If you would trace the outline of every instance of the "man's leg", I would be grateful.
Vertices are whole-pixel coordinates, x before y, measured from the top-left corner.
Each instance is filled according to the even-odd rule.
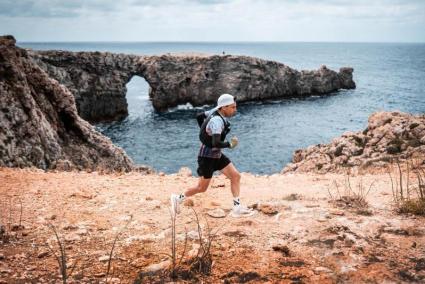
[[[232,216],[235,217],[240,217],[251,216],[256,212],[251,209],[247,208],[246,206],[242,206],[240,200],[239,196],[240,192],[240,182],[241,176],[239,172],[232,163],[231,163],[221,170],[221,171],[224,175],[230,179],[231,183],[231,189],[233,197],[233,203]]]
[[[198,183],[198,185],[194,187],[188,189],[184,194],[185,197],[189,197],[195,195],[195,194],[204,192],[207,190],[211,180],[211,178],[205,179],[207,178],[201,177],[200,176]]]
[[[240,182],[241,176],[239,172],[232,163],[231,163],[221,170],[221,171],[224,175],[230,179],[231,183],[231,191],[234,198],[239,198],[240,192]]]
[[[179,194],[172,194],[171,197],[171,208],[173,215],[177,214],[180,212],[179,205],[186,197],[192,196],[198,193],[201,193],[206,191],[207,190],[211,180],[211,178],[208,178],[200,177],[197,186],[190,188],[183,194],[177,195]]]

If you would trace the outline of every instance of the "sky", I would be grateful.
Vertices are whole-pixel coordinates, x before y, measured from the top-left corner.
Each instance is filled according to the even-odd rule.
[[[20,42],[37,41],[182,41],[291,41],[314,42],[425,42],[425,0],[238,0],[0,0],[0,35],[11,34]]]

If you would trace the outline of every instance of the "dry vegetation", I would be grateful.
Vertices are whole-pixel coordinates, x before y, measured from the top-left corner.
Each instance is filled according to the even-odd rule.
[[[388,168],[388,174],[390,178],[393,197],[396,210],[398,213],[420,215],[425,216],[425,172],[423,162],[419,160],[410,159],[402,162],[396,159]]]

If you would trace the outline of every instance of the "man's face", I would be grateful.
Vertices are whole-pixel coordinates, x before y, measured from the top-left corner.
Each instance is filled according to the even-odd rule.
[[[236,114],[237,108],[236,103],[234,103],[232,104],[221,108],[222,112],[226,117],[230,117]]]

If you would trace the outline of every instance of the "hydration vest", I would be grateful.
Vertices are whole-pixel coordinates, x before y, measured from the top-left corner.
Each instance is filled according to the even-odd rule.
[[[199,137],[201,142],[205,145],[210,148],[214,148],[212,146],[212,136],[208,135],[207,130],[206,132],[206,127],[211,118],[218,115],[223,121],[224,125],[224,127],[221,133],[221,141],[225,141],[226,136],[230,131],[230,123],[225,120],[218,112],[219,111],[215,111],[207,117],[201,125]]]

